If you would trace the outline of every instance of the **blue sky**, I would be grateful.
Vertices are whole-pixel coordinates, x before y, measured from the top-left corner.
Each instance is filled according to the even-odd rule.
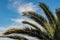
[[[39,9],[39,7],[38,7],[38,2],[44,2],[45,4],[48,5],[50,10],[54,13],[55,13],[55,10],[56,8],[60,8],[60,0],[0,0],[0,32],[4,31],[6,28],[15,27],[15,26],[17,27],[17,26],[20,27],[20,24],[19,23],[20,21],[19,21],[20,20],[22,16],[20,15],[23,11],[26,11],[25,9],[29,10],[29,11],[32,10],[32,11],[35,11],[39,13],[44,16],[44,14],[41,14],[41,13],[43,13],[41,9]],[[5,40],[5,39],[2,38],[0,38],[0,40]],[[30,9],[28,9],[29,7]],[[23,7],[23,6],[25,6]],[[8,40],[6,39],[6,40]],[[29,5],[29,6],[28,6]]]

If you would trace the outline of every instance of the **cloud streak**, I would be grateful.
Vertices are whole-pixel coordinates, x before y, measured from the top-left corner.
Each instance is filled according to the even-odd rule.
[[[24,2],[27,0],[9,0],[8,6],[9,10],[11,8],[15,10],[20,14],[23,12],[30,11],[34,11],[34,12],[38,10],[39,10],[37,4],[35,4],[32,2]]]
[[[31,2],[29,3],[27,3],[19,6],[18,9],[17,9],[19,13],[30,11],[36,11],[37,10],[37,6],[35,5]]]

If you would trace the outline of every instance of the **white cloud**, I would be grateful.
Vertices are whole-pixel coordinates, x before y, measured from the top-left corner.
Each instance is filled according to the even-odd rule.
[[[12,19],[12,21],[14,21],[18,23],[22,23],[22,21],[26,20],[24,19]]]
[[[22,12],[33,11],[37,11],[38,10],[38,6],[32,2],[24,2],[27,0],[9,0],[8,6],[9,10],[10,8],[16,10],[20,15]]]
[[[17,10],[19,14],[20,13],[30,11],[34,11],[38,10],[37,6],[35,5],[31,2],[29,3],[27,3],[19,6]]]
[[[0,30],[5,30],[5,28],[4,27],[0,27]]]
[[[17,9],[20,5],[24,4],[24,1],[26,0],[8,0],[8,6],[7,4],[8,8],[8,9],[12,9],[17,10]]]
[[[0,27],[0,35],[2,35],[2,31],[3,32],[7,29],[4,27]]]
[[[14,40],[16,39],[5,38],[0,38],[0,40]]]

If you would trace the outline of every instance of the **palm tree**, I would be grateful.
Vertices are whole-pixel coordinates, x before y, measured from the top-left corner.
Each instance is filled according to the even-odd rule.
[[[34,37],[38,38],[40,40],[60,40],[59,37],[60,39],[60,30],[59,19],[57,15],[55,16],[44,3],[39,3],[40,8],[41,7],[45,14],[47,18],[48,19],[46,19],[42,16],[38,14],[37,13],[32,11],[24,12],[22,13],[25,15],[22,15],[28,17],[36,22],[40,25],[42,26],[40,27],[43,27],[46,31],[47,32],[41,31],[41,29],[34,24],[27,21],[22,21],[22,23],[27,24],[33,27],[33,28],[27,28],[21,29],[13,28],[15,29],[11,28],[13,29],[8,29],[7,31],[3,33],[3,36],[0,36],[0,37],[4,37],[16,39],[21,40],[21,39],[24,40],[28,40],[28,39],[22,36],[16,36],[18,35],[12,36],[8,36],[8,35],[17,33],[15,34],[22,34]],[[57,8],[56,14],[58,14],[58,10]],[[36,29],[33,29],[34,27]],[[60,11],[59,10],[59,12],[60,12]]]

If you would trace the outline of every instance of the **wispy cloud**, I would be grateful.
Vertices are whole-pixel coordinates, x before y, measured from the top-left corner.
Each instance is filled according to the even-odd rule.
[[[30,11],[36,11],[37,10],[37,6],[35,5],[31,2],[29,3],[27,3],[19,6],[18,9],[17,9],[19,13]]]
[[[16,10],[19,6],[23,4],[24,0],[7,0],[9,1],[8,4],[8,8],[11,9],[15,9]]]
[[[16,39],[5,38],[0,38],[0,40],[14,40]]]
[[[8,6],[9,10],[11,8],[15,10],[20,14],[23,12],[30,11],[37,11],[38,9],[38,8],[37,4],[35,4],[32,2],[24,2],[27,0],[9,0]]]
[[[4,27],[0,27],[0,35],[2,35],[2,32],[7,29]]]

